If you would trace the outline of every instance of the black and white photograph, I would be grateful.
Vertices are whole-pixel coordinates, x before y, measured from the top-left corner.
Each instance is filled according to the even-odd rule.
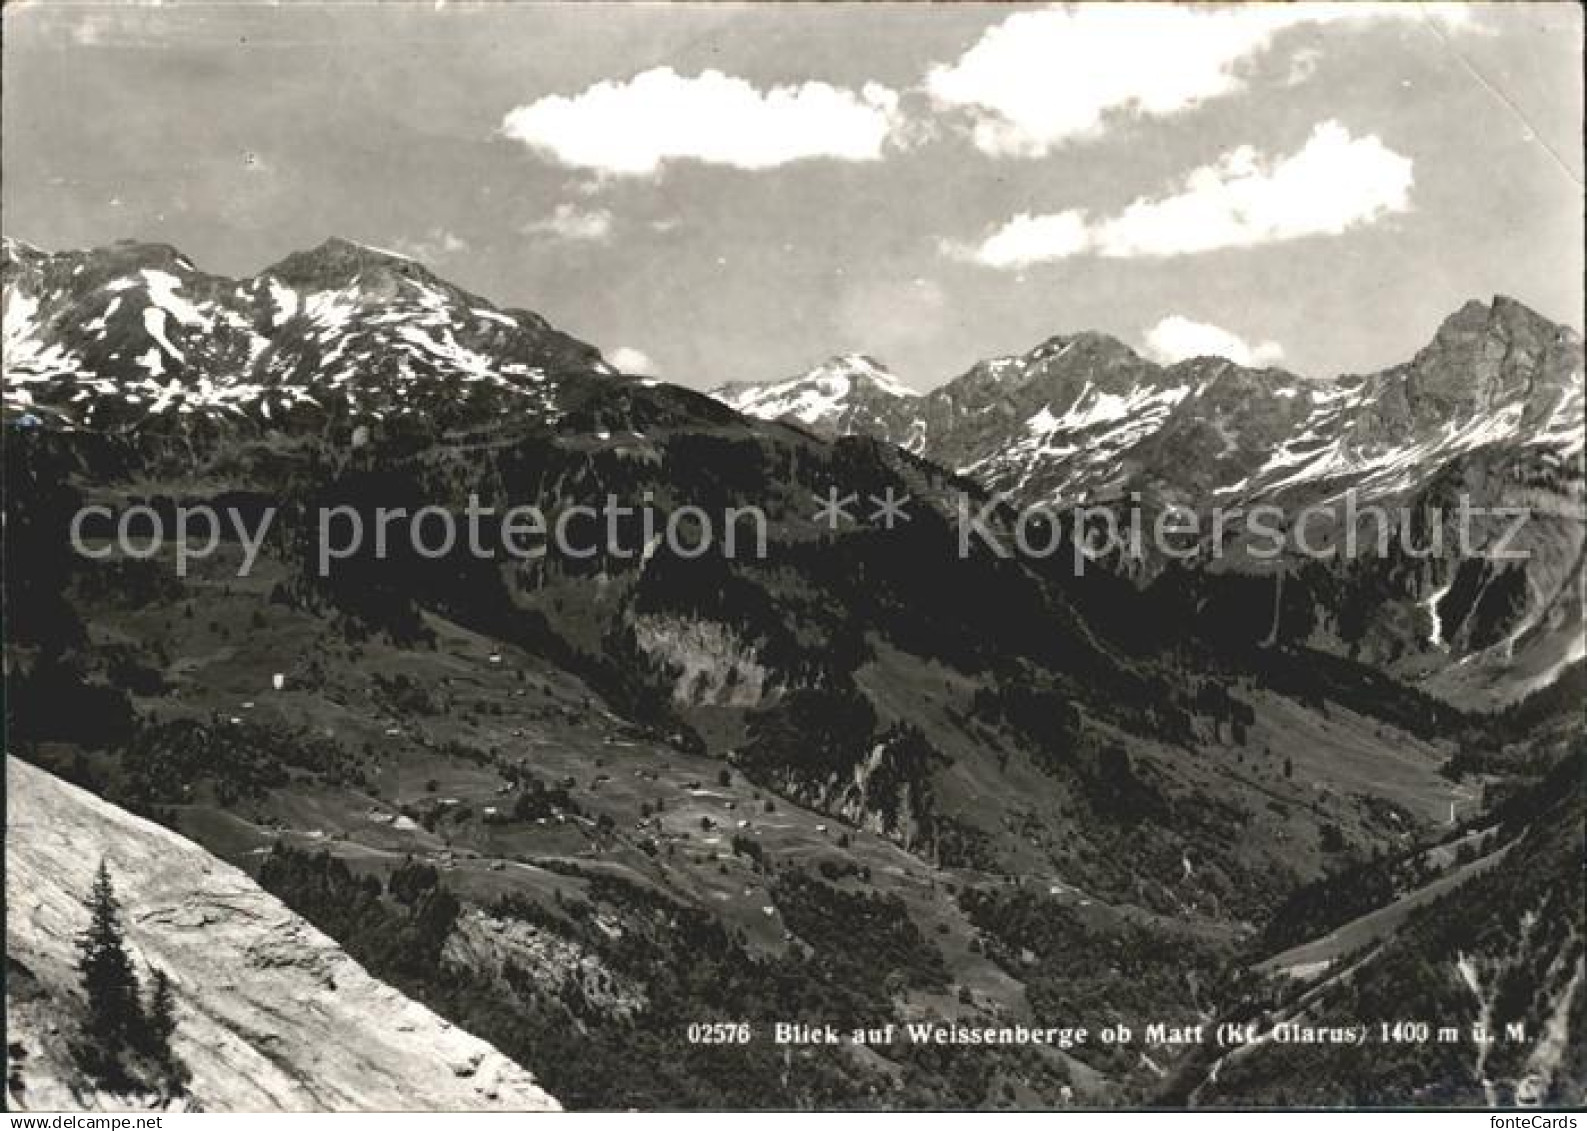
[[[1587,1098],[1587,497],[1584,473],[1583,7],[1563,2],[706,3],[7,0],[0,11],[6,1106],[9,1127],[155,1129],[200,1113],[910,1112],[1239,1113],[1442,1111],[1472,1127],[1570,1128]]]

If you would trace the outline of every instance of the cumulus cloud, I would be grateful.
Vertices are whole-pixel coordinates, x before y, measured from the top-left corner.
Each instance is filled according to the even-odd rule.
[[[830,158],[854,161],[878,160],[898,117],[898,94],[880,84],[868,83],[858,92],[815,81],[760,90],[746,80],[711,69],[691,78],[666,67],[657,67],[625,81],[602,81],[573,96],[551,95],[508,112],[502,124],[503,133],[566,165],[616,176],[653,176],[668,161],[691,160],[746,169],[765,169],[808,158]]]
[[[401,254],[420,261],[433,261],[468,251],[470,246],[466,239],[437,226],[418,238],[397,240],[392,248]]]
[[[1032,263],[1065,258],[1091,250],[1093,235],[1081,210],[1069,210],[1061,213],[1045,215],[1017,214],[978,246],[945,241],[943,251],[954,258],[978,262],[995,268],[1019,268]]]
[[[608,362],[623,373],[644,376],[657,376],[659,372],[656,364],[649,356],[639,349],[628,346],[621,346],[612,351],[607,357]]]
[[[1278,343],[1270,341],[1252,344],[1232,332],[1215,325],[1195,321],[1180,315],[1169,315],[1145,332],[1146,350],[1151,357],[1165,364],[1202,356],[1222,357],[1243,366],[1254,367],[1274,365],[1282,360],[1285,351]]]
[[[1332,121],[1319,124],[1298,152],[1271,160],[1247,145],[1228,152],[1209,165],[1191,171],[1177,191],[1157,198],[1140,197],[1115,216],[1093,219],[1079,209],[1048,215],[1017,215],[965,255],[985,265],[1005,269],[1082,254],[1114,258],[1163,257],[1258,245],[1315,235],[1336,234],[1409,209],[1413,175],[1412,160],[1389,150],[1375,134],[1354,139],[1343,125]]]
[[[1111,114],[1169,115],[1244,89],[1247,64],[1271,48],[1278,34],[1293,27],[1391,19],[1434,19],[1447,26],[1468,25],[1471,10],[1460,4],[1386,3],[1237,4],[1222,6],[1179,4],[1089,4],[1016,13],[992,28],[955,62],[931,69],[925,87],[937,106],[969,113],[976,147],[994,156],[1040,156],[1069,141],[1099,134]]]
[[[551,214],[531,221],[523,226],[521,230],[526,235],[549,235],[563,240],[600,242],[609,238],[613,225],[613,214],[607,209],[584,209],[571,202],[565,202],[558,205]]]
[[[1354,139],[1343,125],[1330,121],[1317,126],[1303,147],[1290,156],[1268,161],[1248,144],[1189,174],[1180,193],[1154,200],[1139,198],[1119,215],[1102,223],[1096,238],[1102,254],[1119,257],[1173,255],[1260,244],[1320,234],[1337,234],[1392,213],[1408,211],[1413,177],[1412,160],[1389,150],[1375,134]]]

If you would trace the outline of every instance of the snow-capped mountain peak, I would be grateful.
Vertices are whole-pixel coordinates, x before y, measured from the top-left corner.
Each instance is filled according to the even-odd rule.
[[[5,408],[63,427],[115,430],[181,417],[275,428],[297,417],[367,419],[416,414],[467,424],[552,414],[561,381],[616,375],[595,349],[560,333],[529,311],[503,310],[446,282],[414,259],[334,238],[311,250],[295,253],[247,280],[208,275],[173,247],[126,241],[90,251],[45,253],[8,240],[0,264],[5,294]]]
[[[827,436],[854,433],[876,434],[883,421],[908,414],[907,403],[923,396],[888,370],[883,363],[863,353],[836,354],[795,378],[765,383],[732,383],[713,390],[711,394],[743,414],[767,420],[792,420]],[[890,435],[886,437],[902,444],[903,438]]]
[[[906,398],[922,396],[920,392],[906,384],[892,373],[884,364],[866,354],[851,353],[836,355],[819,364],[798,380],[818,380],[847,381],[873,386],[889,395]]]

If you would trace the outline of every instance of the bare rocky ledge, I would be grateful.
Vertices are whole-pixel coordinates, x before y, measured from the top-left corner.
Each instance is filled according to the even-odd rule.
[[[211,1111],[332,1110],[560,1110],[527,1072],[495,1049],[372,977],[336,944],[263,890],[244,872],[217,859],[192,842],[8,756],[6,872],[9,1040],[13,1053],[11,1106],[42,1110],[144,1107],[146,1099],[95,1093],[74,1070],[65,1052],[78,999],[74,939],[87,921],[82,901],[102,857],[108,865],[123,909],[129,948],[146,983],[151,967],[166,970],[176,988],[179,1025],[174,1047],[191,1071],[189,1106]]]

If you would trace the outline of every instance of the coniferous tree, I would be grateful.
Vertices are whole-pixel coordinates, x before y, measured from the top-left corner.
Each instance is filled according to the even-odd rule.
[[[153,973],[150,999],[143,1025],[142,1035],[148,1055],[154,1060],[160,1083],[167,1092],[174,1094],[184,1093],[190,1077],[189,1070],[176,1053],[171,1042],[177,1026],[174,995],[170,978],[162,969]]]
[[[89,926],[76,942],[79,954],[78,968],[88,1000],[87,1028],[89,1036],[113,1052],[116,1043],[125,1041],[134,1036],[142,1023],[137,977],[126,949],[119,908],[107,865],[102,860],[86,903],[90,916]]]
[[[150,1000],[147,1012],[146,1027],[155,1053],[164,1061],[171,1057],[170,1041],[176,1029],[175,1005],[170,978],[163,970],[156,970],[153,975]]]

